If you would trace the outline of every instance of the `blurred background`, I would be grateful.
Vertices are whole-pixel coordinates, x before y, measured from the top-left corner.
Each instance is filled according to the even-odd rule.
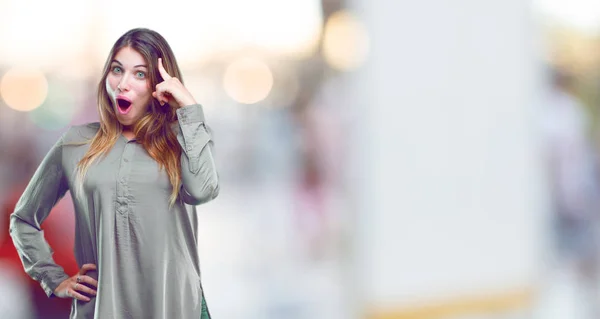
[[[38,284],[26,276],[7,231],[10,213],[43,156],[69,126],[98,120],[95,96],[102,66],[114,41],[132,27],[148,27],[161,33],[170,43],[182,68],[185,84],[203,106],[213,132],[222,192],[216,200],[199,207],[200,233],[199,244],[203,284],[213,318],[301,319],[305,318],[432,319],[600,318],[599,236],[600,150],[600,3],[585,0],[421,1],[357,0],[256,0],[148,1],[0,0],[0,318],[68,318],[70,301],[47,298]],[[54,250],[55,259],[70,275],[77,271],[73,255],[73,208],[67,194],[44,223],[45,235]]]

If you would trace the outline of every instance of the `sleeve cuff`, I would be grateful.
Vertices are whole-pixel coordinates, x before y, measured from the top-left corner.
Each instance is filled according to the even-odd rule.
[[[62,275],[52,279],[50,276],[44,276],[40,281],[40,283],[43,289],[48,297],[54,297],[54,292],[59,285],[65,280],[66,280],[70,277],[65,274]]]
[[[183,124],[201,123],[205,122],[205,118],[202,106],[199,104],[195,104],[187,106],[177,109],[176,111],[179,121]]]

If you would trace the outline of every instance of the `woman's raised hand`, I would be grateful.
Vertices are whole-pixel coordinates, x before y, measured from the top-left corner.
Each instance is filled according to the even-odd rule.
[[[163,105],[167,103],[175,108],[196,104],[196,102],[192,95],[182,83],[179,79],[168,74],[163,65],[161,58],[158,58],[158,68],[163,80],[163,81],[157,84],[152,95],[155,98]]]

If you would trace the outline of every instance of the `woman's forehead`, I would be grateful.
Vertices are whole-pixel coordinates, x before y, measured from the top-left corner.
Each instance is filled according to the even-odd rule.
[[[126,67],[133,67],[148,66],[146,61],[142,54],[135,50],[130,47],[124,47],[117,51],[114,57],[113,61],[117,62],[121,64]]]

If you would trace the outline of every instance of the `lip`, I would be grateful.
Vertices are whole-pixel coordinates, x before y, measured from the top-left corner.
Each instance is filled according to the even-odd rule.
[[[115,99],[115,103],[117,110],[120,114],[124,115],[128,114],[131,110],[132,108],[131,106],[125,111],[122,110],[118,105],[118,104],[117,100],[121,99],[130,102],[128,103],[132,103],[131,99],[130,99],[123,95],[118,95]]]
[[[120,99],[126,100],[127,101],[131,103],[132,101],[130,99],[123,95],[118,95],[115,99],[115,100]]]

